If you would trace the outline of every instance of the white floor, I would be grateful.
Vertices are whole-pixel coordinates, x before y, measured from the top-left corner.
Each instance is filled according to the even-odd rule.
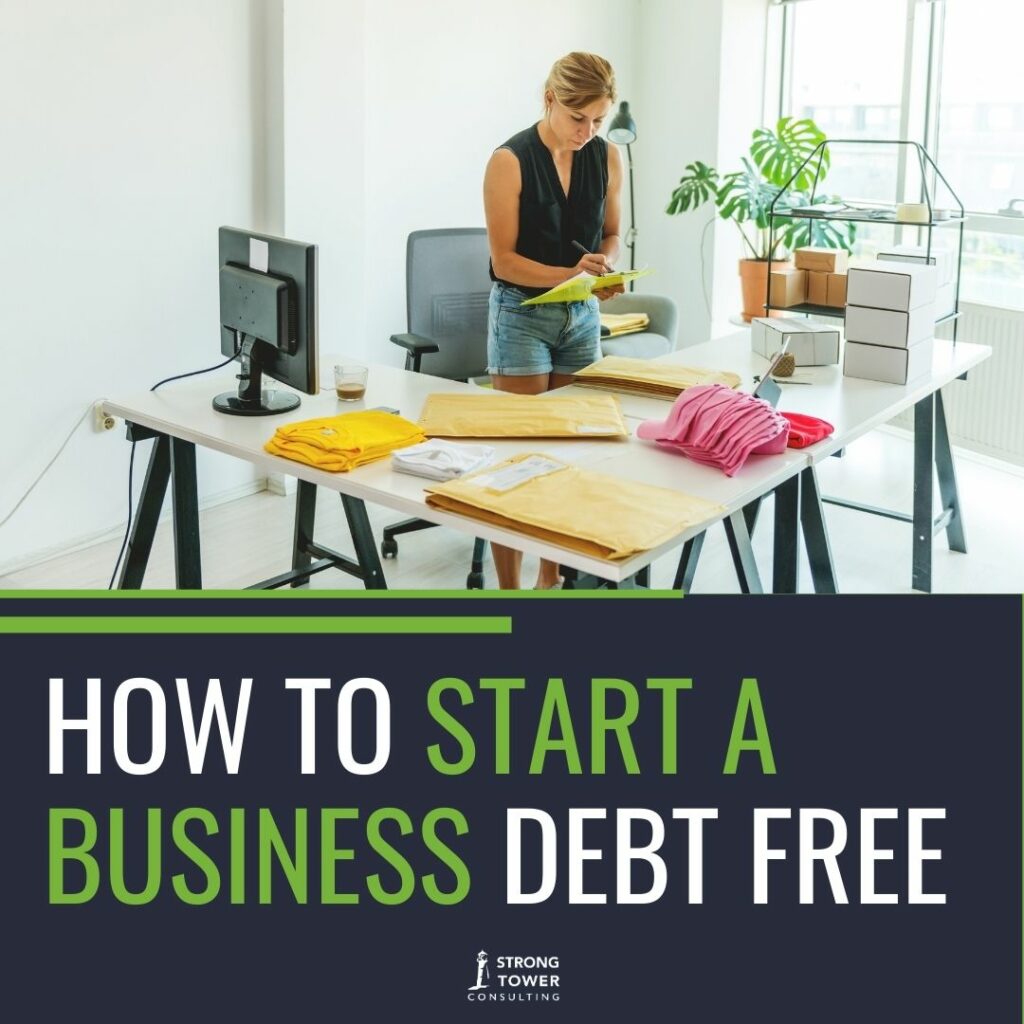
[[[969,551],[966,555],[949,552],[942,535],[936,538],[933,565],[934,593],[1024,593],[1024,471],[969,452],[957,452],[956,464]],[[263,492],[202,512],[203,581],[206,588],[240,588],[288,568],[294,500]],[[910,524],[828,505],[825,514],[841,593],[911,593]],[[829,459],[818,469],[822,493],[905,511],[911,508],[912,445],[907,435],[884,428],[856,442],[842,459]],[[391,588],[463,589],[472,545],[467,537],[439,528],[399,538],[399,557],[383,564]],[[0,577],[0,587],[30,589],[107,587],[120,544],[119,538]],[[738,590],[722,528],[708,534],[692,593],[730,593]],[[317,541],[345,552],[352,552],[337,496],[321,492],[318,510]],[[147,588],[174,587],[170,523],[159,528],[145,583]],[[763,514],[753,541],[764,582],[771,584],[771,514]],[[653,564],[652,586],[671,587],[678,556],[675,552]],[[357,580],[330,570],[313,578],[313,588],[358,588]],[[374,532],[399,517],[389,510],[369,507]],[[532,584],[534,566],[528,559],[523,580]],[[805,565],[801,573],[801,591],[811,590]],[[493,568],[487,565],[487,587],[494,586]]]

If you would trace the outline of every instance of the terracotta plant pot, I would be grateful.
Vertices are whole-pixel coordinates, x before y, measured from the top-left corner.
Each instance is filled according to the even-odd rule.
[[[742,301],[742,316],[744,321],[749,323],[753,317],[764,317],[766,313],[764,307],[768,292],[767,283],[769,262],[765,261],[746,259],[740,259],[739,264],[739,275],[741,279]],[[793,268],[792,260],[772,260],[771,265],[772,270]],[[771,311],[767,314],[772,317],[785,317],[785,311]]]

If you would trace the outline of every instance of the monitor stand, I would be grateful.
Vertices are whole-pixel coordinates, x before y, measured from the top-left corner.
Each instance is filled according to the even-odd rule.
[[[217,395],[212,402],[214,409],[225,414],[247,416],[261,416],[278,414],[296,409],[301,403],[299,396],[289,392],[262,389],[262,369],[257,358],[253,358],[253,349],[257,339],[247,338],[243,343],[238,356],[242,370],[237,376],[239,383],[237,394],[228,392]]]

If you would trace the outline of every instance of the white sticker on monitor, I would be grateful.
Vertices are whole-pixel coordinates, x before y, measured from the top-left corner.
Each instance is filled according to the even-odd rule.
[[[265,273],[268,271],[269,261],[269,247],[268,242],[250,237],[249,244],[249,266],[253,270]]]

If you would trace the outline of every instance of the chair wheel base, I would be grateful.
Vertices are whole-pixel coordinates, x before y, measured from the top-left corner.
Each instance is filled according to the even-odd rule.
[[[397,556],[398,549],[398,545],[396,540],[392,538],[385,538],[380,545],[381,554],[385,559],[389,558],[393,558]]]
[[[484,578],[482,572],[471,572],[467,575],[466,586],[467,590],[480,590],[484,589]]]

